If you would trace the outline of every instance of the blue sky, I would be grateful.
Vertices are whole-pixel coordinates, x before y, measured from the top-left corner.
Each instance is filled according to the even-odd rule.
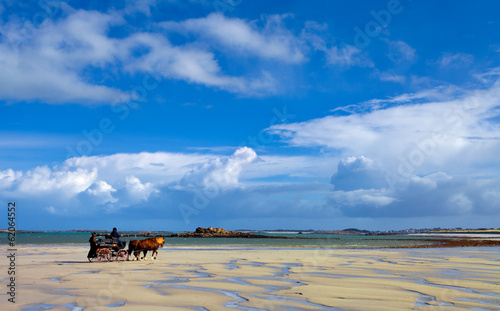
[[[437,3],[430,1],[300,1],[218,0],[68,1],[1,1],[0,7],[0,200],[19,202],[18,229],[73,229],[118,227],[122,230],[191,230],[201,225],[237,229],[340,229],[350,227],[374,230],[432,227],[498,227],[500,212],[500,134],[500,58],[499,5],[496,1]]]

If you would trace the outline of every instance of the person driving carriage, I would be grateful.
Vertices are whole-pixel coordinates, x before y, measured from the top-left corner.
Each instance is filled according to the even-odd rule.
[[[117,232],[117,228],[115,227],[112,232],[111,235],[112,238],[116,238],[118,242],[118,246],[119,248],[123,248],[125,247],[122,241],[119,238],[122,236]]]

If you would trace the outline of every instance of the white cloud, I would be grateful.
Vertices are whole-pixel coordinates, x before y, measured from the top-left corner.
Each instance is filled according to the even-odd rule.
[[[374,166],[373,160],[362,156],[359,157],[349,157],[340,161],[338,165],[337,173],[332,176],[331,181],[336,191],[341,190],[345,191],[363,189],[367,190],[384,188],[388,185],[382,173]]]
[[[17,172],[11,169],[8,169],[4,171],[0,171],[0,190],[7,189],[8,189],[12,186],[15,181],[21,177],[22,177],[22,172],[17,171]]]
[[[37,167],[34,169],[29,171],[18,178],[19,182],[18,191],[25,194],[38,194],[45,195],[56,192],[60,193],[64,196],[70,197],[86,190],[96,181],[97,175],[97,170],[88,171],[80,168],[72,171],[55,171],[45,166],[41,167]]]
[[[394,41],[386,40],[389,46],[389,58],[394,62],[398,64],[405,62],[409,62],[411,63],[415,61],[417,56],[416,54],[416,50],[409,45],[405,42],[401,41]]]
[[[454,195],[449,199],[449,205],[450,205],[454,207],[458,213],[466,213],[470,212],[473,208],[473,203],[467,196],[462,193],[458,193]]]
[[[113,62],[118,49],[115,40],[108,38],[106,34],[110,25],[120,23],[121,19],[114,15],[108,15],[92,11],[76,11],[70,13],[68,17],[59,21],[46,20],[38,28],[21,23],[14,19],[0,26],[0,32],[3,36],[0,46],[0,98],[4,99],[25,100],[40,100],[52,103],[74,102],[81,103],[106,103],[116,102],[116,98],[128,99],[127,95],[120,90],[84,80],[81,76],[81,71],[86,68],[93,67],[101,68]],[[30,27],[34,28],[34,35],[27,37],[24,33]]]
[[[492,81],[495,82],[498,78],[500,75],[500,67],[494,67],[496,68],[492,68],[483,73],[480,73],[473,75],[478,80],[485,85],[489,85]]]
[[[341,191],[335,191],[330,195],[330,199],[334,202],[334,205],[338,207],[345,212],[349,209],[355,209],[361,206],[367,206],[375,210],[387,206],[396,201],[396,199],[390,196],[386,195],[381,191],[367,190],[354,190],[349,192]],[[362,216],[362,212],[360,214],[355,216]],[[350,212],[345,213],[350,215]]]
[[[133,202],[144,200],[148,200],[149,196],[153,193],[158,192],[154,187],[152,183],[147,182],[143,184],[137,177],[133,176],[126,177],[126,188],[129,196],[132,198]]]
[[[240,77],[224,75],[212,52],[207,51],[193,45],[186,45],[181,47],[172,45],[168,40],[161,36],[153,34],[137,34],[130,37],[126,43],[127,48],[130,53],[138,48],[147,48],[150,52],[138,58],[134,58],[129,54],[127,58],[128,60],[125,69],[132,73],[139,72],[153,72],[157,75],[170,79],[183,80],[192,83],[201,84],[210,87],[214,87],[226,90],[230,92],[239,93],[250,95],[257,95],[273,93],[275,88],[275,83],[272,77],[268,73],[262,72],[260,77],[252,78]]]
[[[384,99],[372,99],[367,101],[361,104],[368,104],[372,105],[375,104],[379,107],[383,107],[382,103],[383,104],[394,104],[415,103],[437,101],[445,101],[451,98],[456,98],[467,95],[466,91],[462,89],[452,85],[445,86],[438,86],[433,88],[421,90],[415,93],[407,93],[398,95],[390,98]]]
[[[442,68],[452,68],[468,66],[474,62],[474,56],[470,54],[462,53],[443,53],[442,56],[435,62]]]
[[[124,9],[124,13],[127,14],[133,15],[137,13],[141,13],[149,17],[151,16],[151,7],[152,7],[156,6],[157,0],[126,0],[126,6]]]
[[[182,179],[181,186],[194,187],[220,188],[222,189],[235,187],[239,186],[239,176],[243,170],[244,166],[256,160],[257,155],[251,148],[243,147],[235,151],[233,155],[227,158],[215,158],[203,164],[196,168]]]
[[[299,177],[304,179],[305,178],[316,180],[328,180],[331,176],[332,167],[335,167],[338,160],[334,157],[333,158],[326,154],[319,156],[311,156],[271,155],[264,155],[260,156],[253,162],[245,166],[244,176],[248,179],[254,179],[260,181],[264,179],[272,179],[276,176],[286,176],[289,178]]]
[[[110,202],[110,203],[114,203],[118,201],[117,199],[113,197],[112,193],[116,192],[116,189],[115,189],[110,185],[106,182],[101,180],[95,183],[90,187],[87,190],[87,192],[101,200],[97,203],[100,204],[104,204]]]
[[[211,39],[222,45],[237,51],[251,54],[266,59],[270,59],[275,61],[291,63],[300,63],[305,61],[304,48],[303,43],[284,26],[283,21],[287,15],[274,15],[265,17],[265,26],[261,29],[254,23],[237,18],[228,18],[223,15],[213,13],[204,18],[189,19],[181,22],[165,22],[161,24],[165,29],[188,33],[194,33],[206,38]]]
[[[325,51],[326,55],[327,64],[348,67],[356,66],[365,67],[372,67],[374,66],[373,62],[364,55],[361,50],[353,46],[347,45],[341,48],[334,46],[330,48]]]
[[[388,72],[381,72],[379,76],[380,80],[385,81],[393,82],[401,84],[404,84],[406,80],[407,79],[403,76]]]
[[[51,214],[57,214],[57,212],[54,206],[50,206],[45,209]]]
[[[315,21],[307,21],[304,26],[301,32],[300,37],[310,45],[313,50],[318,51],[327,51],[327,44],[324,37],[324,33],[329,29],[327,23],[321,24]]]
[[[97,169],[100,175],[105,176],[107,182],[113,185],[122,183],[127,177],[132,176],[139,178],[141,180],[146,180],[156,185],[176,182],[191,171],[195,166],[211,160],[214,156],[194,153],[190,154],[158,152],[152,153],[142,152],[140,153],[126,154],[120,153],[106,156],[78,157],[72,158],[65,161],[62,169],[69,170],[80,168],[88,170]]]
[[[327,65],[334,66],[341,68],[362,67],[374,67],[374,64],[363,50],[351,45],[338,43],[333,39],[327,31],[328,29],[328,25],[319,23],[314,21],[307,21],[301,32],[300,37],[313,52],[319,52],[324,53],[325,60]]]

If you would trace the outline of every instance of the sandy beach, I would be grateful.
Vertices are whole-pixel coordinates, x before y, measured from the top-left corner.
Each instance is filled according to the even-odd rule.
[[[500,310],[500,247],[486,247],[413,249],[276,249],[256,248],[252,249],[224,248],[163,248],[157,261],[89,263],[86,258],[87,246],[31,246],[19,248],[17,252],[16,285],[16,304],[9,303],[4,290],[1,296],[1,310],[10,310],[143,310],[146,305],[148,310],[432,310]],[[2,254],[4,270],[7,254],[4,248]],[[4,289],[8,281],[5,272],[2,279]]]

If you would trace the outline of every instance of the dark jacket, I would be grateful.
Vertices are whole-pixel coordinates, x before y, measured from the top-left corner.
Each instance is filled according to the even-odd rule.
[[[90,249],[87,256],[89,258],[94,258],[96,257],[97,245],[97,241],[94,233],[90,238],[89,241],[90,245]]]
[[[112,239],[113,238],[116,238],[118,240],[118,244],[119,248],[123,248],[124,246],[121,240],[119,238],[122,236],[117,232],[118,231],[114,229],[111,234]]]

